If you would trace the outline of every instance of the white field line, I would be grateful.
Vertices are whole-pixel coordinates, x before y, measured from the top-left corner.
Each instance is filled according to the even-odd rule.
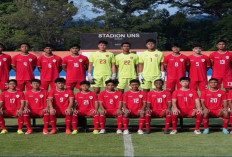
[[[129,157],[134,157],[134,149],[132,141],[131,135],[123,135],[124,141],[124,146],[125,150],[124,151],[124,156]]]

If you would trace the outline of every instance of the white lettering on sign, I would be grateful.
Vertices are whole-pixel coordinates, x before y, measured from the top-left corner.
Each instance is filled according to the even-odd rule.
[[[98,38],[139,38],[140,36],[140,34],[138,33],[132,33],[130,34],[98,34]]]

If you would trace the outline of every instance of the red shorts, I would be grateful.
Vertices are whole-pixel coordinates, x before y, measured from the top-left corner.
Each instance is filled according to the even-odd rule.
[[[44,113],[42,108],[42,110],[33,110],[31,109],[29,114],[31,115],[29,116],[38,117],[43,117]]]
[[[5,117],[17,117],[17,110],[4,110],[3,112]]]
[[[54,108],[56,111],[56,117],[62,117],[66,115],[65,110],[66,112],[66,109]]]
[[[154,111],[153,109],[152,114],[153,115],[156,117],[165,117],[166,115],[165,111],[167,110],[156,110]]]
[[[210,110],[209,114],[210,116],[214,116],[219,117],[220,111],[221,113],[222,108],[220,109],[213,109],[215,110],[208,109]]]
[[[179,79],[168,79],[167,81],[167,85],[166,90],[170,92],[173,92],[175,89],[177,85],[177,89],[181,88],[180,82]]]
[[[190,84],[190,88],[196,90],[197,91],[199,87],[199,90],[202,91],[206,90],[208,86],[208,82],[206,81],[193,81],[191,80]]]
[[[51,89],[55,89],[56,88],[55,83],[54,81],[41,81],[41,87],[39,88],[43,89],[48,90],[50,84]]]
[[[27,89],[27,91],[32,89],[31,82],[30,80],[17,80],[17,88],[16,89],[20,91],[24,91],[25,89],[25,85]]]
[[[96,109],[92,109],[88,110],[78,110],[78,116],[93,116],[93,111]]]
[[[138,110],[130,110],[130,116],[139,116],[139,115],[142,110],[142,109]]]
[[[219,83],[218,88],[221,88],[221,84],[223,83],[223,87],[226,88],[232,88],[232,77],[219,77],[213,76],[215,77],[211,77],[214,78],[218,79]]]
[[[4,90],[8,89],[8,81],[2,81],[4,80],[0,81],[0,90]]]
[[[72,90],[75,88],[80,89],[80,83],[85,80],[77,80],[75,81],[66,81],[66,88]]]
[[[117,109],[113,109],[111,110],[105,110],[107,111],[106,116],[116,116],[117,114]]]
[[[192,115],[194,111],[195,113],[196,109],[179,109],[180,111],[180,116],[183,117],[187,117],[185,116],[190,117],[194,117]]]

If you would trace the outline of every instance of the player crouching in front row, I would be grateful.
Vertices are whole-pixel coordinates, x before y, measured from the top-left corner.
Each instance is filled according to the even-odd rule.
[[[215,78],[211,78],[209,81],[209,89],[206,90],[202,92],[201,99],[201,105],[202,103],[204,117],[203,118],[204,132],[202,133],[207,134],[209,134],[209,116],[223,117],[223,128],[222,132],[225,134],[229,134],[229,131],[227,130],[229,122],[228,106],[227,102],[227,98],[226,91],[219,89],[218,88],[219,81]]]
[[[186,77],[181,77],[180,80],[181,88],[173,92],[172,99],[172,103],[174,110],[173,109],[172,122],[172,127],[173,129],[171,133],[169,134],[175,134],[177,133],[177,129],[178,117],[186,117],[184,116],[192,117],[196,117],[196,124],[194,133],[197,134],[201,134],[200,130],[199,130],[202,120],[202,111],[200,102],[198,94],[196,91],[189,88],[190,80],[190,78]]]

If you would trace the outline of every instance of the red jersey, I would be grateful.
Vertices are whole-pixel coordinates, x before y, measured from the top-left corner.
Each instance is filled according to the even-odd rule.
[[[128,109],[130,110],[137,111],[142,109],[144,101],[145,103],[146,101],[146,93],[142,91],[132,92],[133,91],[128,91],[124,93],[123,98],[123,102],[126,103]]]
[[[34,79],[34,68],[35,68],[37,63],[37,59],[35,55],[31,54],[25,55],[19,54],[15,56],[14,56],[12,60],[12,65],[16,66],[17,70],[16,73],[16,79],[19,80],[30,80]]]
[[[99,95],[99,102],[102,102],[105,109],[108,110],[117,110],[119,107],[119,103],[122,102],[122,95],[124,95],[120,92],[119,91],[109,92],[105,90],[106,91],[102,91]]]
[[[190,63],[189,64],[189,60],[186,55],[181,54],[178,56],[174,56],[173,54],[169,54],[171,55],[166,56],[164,60],[164,64],[167,65],[167,79],[178,79],[182,77],[186,76],[186,65],[187,67]]]
[[[9,74],[11,62],[11,56],[6,54],[1,54],[0,57],[0,80],[3,81],[8,81],[9,79]]]
[[[211,53],[210,56],[210,60],[214,61],[213,62],[213,73],[212,77],[223,77],[221,78],[226,77],[232,77],[232,70],[231,63],[232,57],[232,53],[228,51],[224,53],[220,53],[216,51],[216,52]]]
[[[228,100],[232,101],[232,90],[230,90],[228,94]]]
[[[25,100],[24,95],[24,93],[20,91],[11,92],[7,91],[5,91],[1,94],[0,99],[0,101],[3,102],[3,110],[19,110],[21,107],[21,101],[24,101]]]
[[[41,80],[44,81],[55,81],[59,76],[60,71],[58,70],[60,69],[62,65],[62,61],[61,57],[60,57],[56,55],[51,56],[49,57],[44,55],[39,58],[38,57],[37,66],[42,68],[41,71]]]
[[[63,91],[59,91],[56,89],[52,89],[49,93],[48,99],[49,98],[53,98],[53,105],[54,109],[66,110],[68,108],[69,104],[69,98],[74,98],[74,95],[72,90],[66,90],[66,89]]]
[[[82,55],[80,55],[76,57],[75,57],[71,55],[64,57],[62,64],[65,65],[67,65],[67,73],[66,77],[67,81],[68,81],[85,80],[86,78],[86,74],[87,66],[89,63],[89,61],[87,57]]]
[[[148,91],[147,98],[147,103],[151,103],[151,108],[154,110],[161,110],[168,109],[168,103],[171,102],[171,96],[170,92],[169,92],[165,90],[159,92],[154,90],[149,92]]]
[[[205,55],[198,56],[192,55],[191,55],[188,57],[190,61],[190,70],[189,77],[190,77],[192,81],[207,81],[207,70],[211,65],[209,57]]]
[[[186,90],[177,89],[179,90],[174,91],[172,95],[172,99],[177,101],[177,107],[180,109],[194,109],[196,108],[195,101],[197,99],[199,99],[198,93],[194,90],[190,89]]]
[[[35,110],[42,110],[47,107],[47,103],[48,91],[46,90],[41,90],[37,92],[32,92],[34,91],[31,90],[27,91],[25,95],[25,99],[28,103],[30,109]]]
[[[219,89],[216,91],[212,91],[208,89],[204,91],[203,91],[201,95],[201,100],[204,100],[205,101],[205,105],[207,109],[212,109],[210,110],[219,109],[223,108],[223,102],[228,100],[227,99],[226,92],[220,89]]]
[[[80,92],[75,95],[75,99],[77,103],[77,110],[90,110],[95,109],[95,103],[98,102],[97,94],[93,92],[89,91],[91,92],[86,93]]]

